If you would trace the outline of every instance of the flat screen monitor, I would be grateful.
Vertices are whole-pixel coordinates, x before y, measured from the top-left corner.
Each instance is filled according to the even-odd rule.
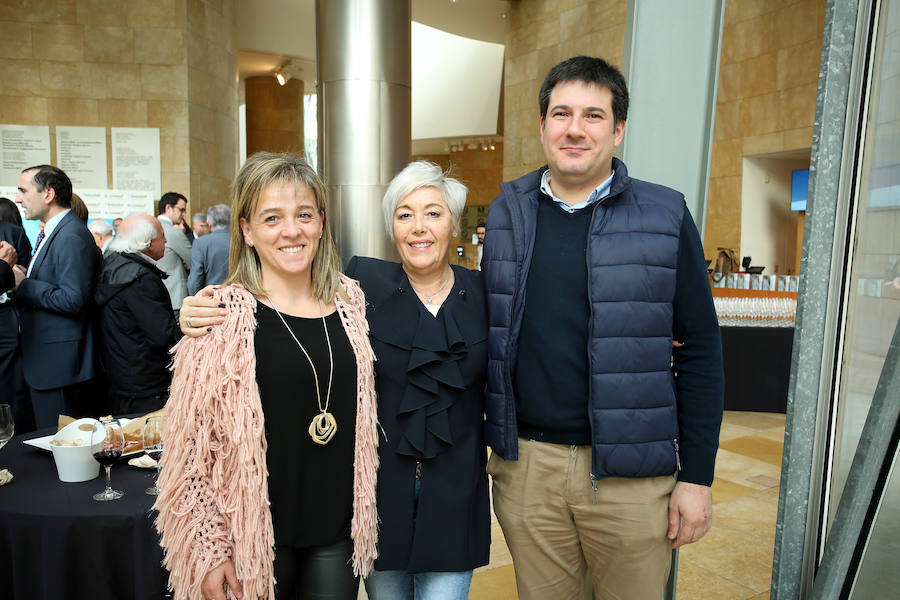
[[[791,210],[798,211],[806,211],[809,177],[809,169],[792,170],[791,195]]]

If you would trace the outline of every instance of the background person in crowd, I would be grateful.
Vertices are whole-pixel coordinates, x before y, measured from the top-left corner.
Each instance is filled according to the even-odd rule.
[[[162,408],[166,402],[171,379],[169,350],[174,346],[179,333],[168,293],[163,283],[166,274],[157,268],[154,262],[163,256],[165,249],[165,234],[158,220],[149,215],[131,215],[124,220],[104,259],[94,297],[99,310],[100,352],[101,363],[107,378],[108,395],[113,414],[148,413]]]
[[[207,285],[217,285],[224,282],[228,274],[229,245],[230,235],[229,225],[231,218],[231,208],[225,204],[217,204],[207,210],[207,221],[212,231],[209,235],[196,239],[192,247],[192,268],[188,278],[187,286],[189,294],[196,294],[199,290]]]
[[[34,430],[34,415],[28,391],[24,381],[19,353],[19,328],[18,319],[11,296],[4,293],[15,288],[15,275],[13,270],[16,264],[26,270],[31,258],[31,245],[21,224],[21,217],[18,206],[9,199],[0,198],[0,403],[11,404],[17,432],[26,433]]]
[[[210,228],[206,213],[197,213],[193,215],[192,223],[192,227],[195,239],[201,237],[210,233]]]
[[[77,194],[73,193],[71,203],[71,210],[83,224],[87,225],[89,218],[89,211],[87,206]]]
[[[375,354],[378,418],[387,438],[379,447],[378,513],[380,521],[376,569],[364,582],[371,600],[406,598],[454,600],[467,598],[473,569],[489,562],[490,517],[482,431],[487,348],[487,321],[483,285],[478,274],[448,263],[448,251],[453,237],[457,235],[467,190],[460,182],[443,174],[438,166],[421,160],[410,164],[391,181],[382,203],[387,231],[396,244],[401,263],[356,257],[349,262],[346,275],[359,281],[366,298],[370,340]],[[183,329],[189,335],[200,335],[219,322],[214,301],[200,296],[186,298],[182,315],[191,318],[193,327]]]
[[[359,576],[369,574],[376,554],[377,520],[375,505],[378,436],[371,346],[366,333],[365,300],[357,284],[340,274],[338,252],[327,220],[325,188],[315,171],[297,156],[257,152],[246,161],[233,184],[230,285],[216,289],[214,299],[230,309],[223,325],[202,339],[185,338],[177,347],[160,486],[163,490],[155,505],[172,588],[178,598],[226,600],[225,585],[245,598],[356,600]]]
[[[111,224],[104,219],[94,219],[88,226],[97,246],[105,257],[109,246],[112,241],[114,236],[114,230]]]
[[[120,226],[123,220],[123,218],[115,218],[112,223],[113,229],[115,233],[118,233],[119,226]]]
[[[177,313],[184,298],[187,294],[187,273],[191,267],[191,246],[184,233],[175,226],[183,222],[187,201],[184,196],[176,192],[168,192],[162,196],[158,204],[158,218],[164,229],[166,241],[166,247],[164,257],[157,262],[157,266],[169,276],[164,281],[169,293],[173,310]]]
[[[477,256],[476,269],[481,271],[481,263],[483,256],[483,247],[486,228],[486,223],[483,221],[479,221],[476,226],[477,246]]]
[[[720,337],[700,239],[680,192],[629,177],[625,164],[612,156],[624,137],[629,95],[621,72],[601,59],[579,55],[551,68],[539,92],[541,141],[548,166],[505,184],[489,210],[482,266],[487,289],[490,325],[486,437],[494,451],[487,467],[493,479],[493,504],[513,559],[520,599],[581,597],[586,569],[590,572],[596,598],[662,598],[673,548],[699,540],[710,529],[711,490],[722,412],[724,383]],[[684,343],[673,350],[673,339]]]
[[[55,166],[41,165],[25,169],[20,175],[16,200],[25,210],[25,218],[39,219],[44,225],[36,243],[33,257],[27,271],[17,268],[15,272],[17,285],[13,298],[19,315],[21,331],[20,339],[25,379],[29,387],[37,428],[54,426],[60,413],[75,417],[95,415],[95,400],[89,392],[91,379],[95,376],[95,358],[94,335],[90,317],[90,304],[100,264],[100,254],[91,235],[71,210],[72,186],[68,176]]]
[[[0,197],[0,222],[6,222],[11,223],[19,227],[23,227],[23,224],[19,208],[12,200],[4,197]]]

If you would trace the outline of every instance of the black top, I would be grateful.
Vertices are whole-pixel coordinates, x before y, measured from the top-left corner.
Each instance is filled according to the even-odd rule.
[[[589,392],[589,365],[585,358],[588,348],[588,323],[590,319],[586,254],[588,232],[595,203],[588,208],[569,213],[543,192],[539,197],[537,223],[532,260],[526,285],[524,315],[522,320],[515,376],[519,436],[549,443],[587,445],[591,443],[591,427],[586,402]],[[584,294],[568,294],[561,297],[559,290],[585,290]]]
[[[332,350],[334,368],[331,397],[328,409],[337,422],[337,432],[327,445],[314,443],[307,431],[311,422],[319,412],[313,375],[308,361],[273,309],[258,301],[257,318],[258,324],[255,335],[256,375],[265,422],[269,494],[276,545],[287,545],[298,548],[333,544],[350,536],[356,418],[356,359],[337,311],[326,317]],[[322,406],[325,406],[329,372],[328,348],[321,318],[300,318],[281,313],[286,322],[312,359],[318,375]]]
[[[377,504],[379,519],[379,555],[374,568],[415,573],[434,571],[465,571],[488,563],[490,530],[485,448],[483,442],[483,417],[488,332],[485,295],[480,273],[453,266],[455,283],[436,316],[431,315],[419,299],[399,264],[355,256],[348,265],[345,274],[359,281],[366,296],[371,343],[376,356],[375,369],[379,421],[387,438],[380,441]],[[420,490],[417,506],[414,492],[417,463],[421,463]]]

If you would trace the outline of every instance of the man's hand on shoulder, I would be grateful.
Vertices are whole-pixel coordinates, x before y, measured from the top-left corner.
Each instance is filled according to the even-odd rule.
[[[672,547],[676,548],[699,540],[710,530],[712,511],[712,501],[711,488],[707,486],[685,482],[677,482],[671,494],[669,504],[669,524],[667,537],[672,541]]]

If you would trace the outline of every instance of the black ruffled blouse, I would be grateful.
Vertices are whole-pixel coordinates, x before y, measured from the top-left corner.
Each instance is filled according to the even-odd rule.
[[[488,327],[485,296],[480,274],[454,265],[455,284],[435,317],[431,314],[417,297],[399,263],[356,257],[349,262],[345,274],[359,281],[366,296],[366,313],[375,360],[378,417],[387,439],[380,439],[377,497],[379,519],[379,556],[374,567],[379,570],[399,570],[411,573],[434,571],[465,571],[488,563],[489,556],[490,528],[485,448],[483,442],[483,414],[487,356]],[[415,488],[417,468],[420,474],[420,492],[416,505]]]

